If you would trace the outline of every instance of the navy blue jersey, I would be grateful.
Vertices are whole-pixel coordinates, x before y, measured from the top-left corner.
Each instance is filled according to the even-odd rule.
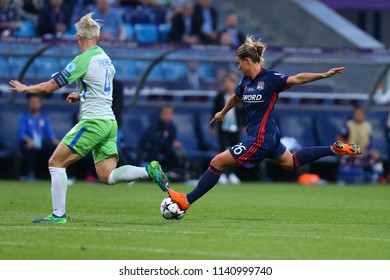
[[[263,68],[260,72],[253,80],[249,77],[244,77],[240,84],[237,87],[235,91],[236,95],[242,98],[247,119],[247,133],[250,138],[255,137],[257,142],[263,143],[266,132],[272,132],[276,127],[276,125],[272,118],[273,116],[273,108],[278,98],[278,94],[287,88],[286,83],[288,76]]]

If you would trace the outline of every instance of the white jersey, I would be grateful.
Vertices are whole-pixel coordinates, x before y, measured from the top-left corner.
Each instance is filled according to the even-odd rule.
[[[115,69],[110,58],[107,55],[100,47],[96,46],[88,49],[81,54],[75,57],[72,62],[67,65],[65,69],[58,74],[54,78],[58,85],[62,86],[66,84],[70,84],[77,80],[78,89],[80,96],[80,119],[115,119],[112,109],[112,104],[113,78],[115,74]]]

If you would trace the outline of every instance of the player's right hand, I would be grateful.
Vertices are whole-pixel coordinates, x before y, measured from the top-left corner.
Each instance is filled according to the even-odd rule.
[[[223,121],[223,118],[224,116],[221,111],[219,112],[217,112],[214,117],[210,122],[209,124],[211,125],[212,124],[215,122],[221,121],[219,122]]]

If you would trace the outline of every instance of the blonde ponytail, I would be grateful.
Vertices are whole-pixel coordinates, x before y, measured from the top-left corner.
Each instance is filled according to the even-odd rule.
[[[100,34],[100,29],[101,27],[99,23],[92,18],[92,13],[88,13],[79,20],[75,25],[77,33],[82,39],[87,40],[95,40]]]
[[[243,44],[237,49],[236,54],[240,59],[249,58],[254,62],[256,63],[260,63],[261,67],[265,65],[265,60],[263,56],[264,53],[266,48],[265,44],[259,40],[256,41],[252,35],[248,35],[246,38],[245,43]]]

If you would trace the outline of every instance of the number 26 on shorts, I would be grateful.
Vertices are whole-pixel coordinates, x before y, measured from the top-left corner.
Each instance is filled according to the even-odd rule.
[[[237,144],[232,147],[232,149],[234,153],[234,154],[238,155],[244,152],[245,150],[246,152],[246,147],[242,145],[242,141],[241,143]]]

